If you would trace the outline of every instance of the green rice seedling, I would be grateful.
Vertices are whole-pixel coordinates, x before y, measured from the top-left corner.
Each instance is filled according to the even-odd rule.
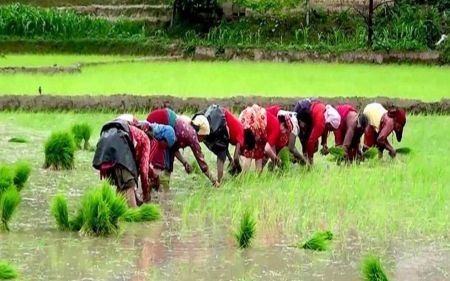
[[[412,150],[410,149],[412,148],[407,147],[404,147],[396,149],[396,153],[399,154],[406,154],[404,155],[410,154]]]
[[[118,222],[120,217],[124,215],[127,209],[127,204],[123,195],[115,193],[107,183],[105,183],[99,188],[93,189],[86,194],[82,201],[82,205],[81,205],[83,217],[83,224],[81,228],[81,232],[88,235],[100,236],[104,236],[116,233],[119,231],[119,226]]]
[[[290,165],[290,153],[288,148],[283,148],[278,154],[278,155],[281,160],[281,169],[282,171],[286,171],[289,169]]]
[[[329,245],[329,241],[333,239],[333,235],[330,231],[326,231],[324,232],[318,232],[313,235],[313,237],[304,243],[300,243],[298,246],[301,248],[306,249],[317,251],[324,251],[328,249]]]
[[[29,177],[31,172],[31,164],[27,162],[21,161],[15,164],[14,168],[14,172],[15,174],[13,180],[15,186],[17,187],[18,191],[21,191]]]
[[[365,258],[363,262],[362,268],[363,280],[368,281],[387,281],[389,280],[384,270],[380,260],[378,257],[370,256]]]
[[[14,138],[10,138],[8,141],[8,142],[19,143],[27,143],[28,141],[28,140],[22,137],[12,137]]]
[[[14,184],[14,172],[12,168],[11,170],[11,167],[4,165],[0,165],[0,196],[1,198],[1,194],[7,190],[10,186]]]
[[[202,173],[201,169],[197,161],[195,160],[193,160],[191,165],[192,167],[193,173],[197,175],[203,174]]]
[[[346,155],[345,150],[341,147],[331,147],[330,149],[329,147],[329,152],[332,157],[331,160],[331,161],[335,162],[334,161],[340,162],[344,160]]]
[[[144,205],[143,205],[138,208],[129,208],[125,213],[123,217],[124,220],[128,222],[136,222],[153,221],[158,220],[161,216],[160,209],[156,205],[150,204],[146,204]]]
[[[0,263],[0,280],[14,279],[18,277],[18,274],[15,268],[10,264],[6,262],[2,261]]]
[[[82,142],[84,142],[83,149],[88,150],[90,146],[89,145],[89,140],[91,136],[92,130],[91,126],[87,123],[79,123],[81,124],[76,124],[72,126],[71,131],[74,137],[75,144],[80,150]]]
[[[56,132],[51,135],[45,144],[45,157],[44,168],[65,169],[72,169],[74,166],[74,161],[75,145],[73,137],[70,133],[66,132]]]
[[[1,220],[0,230],[7,231],[9,231],[9,225],[8,225],[18,206],[21,200],[20,194],[14,186],[10,186],[2,195],[0,200]]]
[[[69,229],[72,231],[80,231],[83,225],[83,220],[84,216],[81,208],[76,215],[72,217],[69,218]]]
[[[59,230],[69,230],[71,229],[69,221],[68,207],[66,198],[62,195],[57,195],[53,200],[51,207],[51,212],[53,216],[54,217]]]
[[[251,212],[247,210],[248,211],[245,211],[241,220],[240,226],[238,230],[236,231],[234,235],[237,242],[240,248],[243,249],[247,248],[251,246],[251,242],[255,234],[256,227],[256,223],[254,218]]]
[[[363,155],[364,159],[373,159],[377,157],[378,153],[378,149],[376,147],[372,147],[370,148],[366,151],[365,151]]]

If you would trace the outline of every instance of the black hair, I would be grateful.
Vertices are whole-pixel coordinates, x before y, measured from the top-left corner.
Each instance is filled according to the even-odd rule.
[[[254,149],[254,148],[256,144],[256,140],[254,135],[251,129],[244,129],[244,142],[246,146],[247,149],[250,150]]]
[[[359,126],[363,127],[361,128],[366,128],[368,126],[369,122],[368,117],[364,114],[359,114],[358,116],[358,120]]]
[[[277,118],[278,116],[278,121],[282,124],[283,124],[285,128],[289,127],[287,126],[286,117],[283,115],[278,115]]]

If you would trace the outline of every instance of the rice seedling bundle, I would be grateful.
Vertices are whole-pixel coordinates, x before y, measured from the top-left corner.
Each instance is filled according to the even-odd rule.
[[[240,226],[237,230],[234,235],[236,240],[238,244],[241,249],[247,248],[252,245],[251,244],[253,238],[254,238],[256,227],[256,222],[251,212],[249,211],[245,211],[241,220]]]
[[[14,279],[18,277],[18,274],[16,270],[13,266],[6,262],[2,261],[0,261],[0,280],[3,280]]]
[[[362,268],[363,280],[368,281],[387,281],[389,280],[384,270],[380,260],[378,257],[370,256],[369,255],[363,262]]]
[[[410,154],[412,150],[410,149],[412,148],[407,147],[404,147],[396,149],[396,153],[399,154]]]
[[[8,141],[8,142],[19,143],[27,143],[28,141],[27,139],[20,137],[12,137],[14,138],[10,138]]]
[[[281,169],[282,171],[286,171],[289,169],[290,165],[290,152],[288,148],[284,148],[282,149],[281,149],[278,155],[281,160]]]
[[[193,160],[191,164],[192,168],[194,174],[199,175],[203,174],[202,173],[201,169],[197,161],[195,160]]]
[[[84,143],[83,148],[83,149],[88,150],[89,148],[89,140],[91,136],[92,130],[92,129],[88,123],[79,123],[81,124],[76,124],[72,126],[71,131],[74,137],[75,144],[80,150],[82,142]]]
[[[14,184],[18,190],[18,192],[22,190],[31,173],[31,167],[30,163],[22,161],[18,162],[14,165],[14,175],[15,173],[13,180]]]
[[[10,166],[4,165],[0,165],[0,196],[1,198],[1,194],[7,190],[8,188],[14,184],[14,171]]]
[[[76,149],[73,137],[70,133],[66,132],[57,132],[52,134],[46,142],[44,147],[45,157],[44,168],[65,169],[72,169],[74,166],[74,154]]]
[[[369,149],[365,151],[363,155],[364,159],[373,159],[377,157],[378,153],[378,149],[376,147],[373,147],[369,148]]]
[[[57,226],[59,230],[67,230],[71,229],[70,227],[69,220],[69,216],[67,202],[66,198],[62,195],[57,195],[53,200],[51,207],[51,213],[55,219]]]
[[[323,231],[325,232],[316,232],[311,239],[310,239],[304,243],[299,243],[297,246],[301,248],[306,249],[317,251],[324,251],[328,249],[330,241],[334,238],[332,232],[328,231]]]
[[[15,187],[11,185],[8,189],[1,194],[0,203],[1,220],[0,223],[0,230],[6,231],[10,230],[8,225],[18,206],[21,200],[21,199],[20,195],[18,191]]]
[[[130,222],[136,222],[153,221],[158,220],[161,216],[159,207],[155,205],[151,204],[145,204],[137,208],[129,208],[125,213],[123,217],[124,220]]]

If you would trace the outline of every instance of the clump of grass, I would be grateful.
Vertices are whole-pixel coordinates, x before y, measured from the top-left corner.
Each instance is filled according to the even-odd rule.
[[[14,185],[17,187],[18,191],[21,191],[25,185],[25,184],[29,177],[31,172],[31,167],[30,163],[21,161],[15,164],[14,171],[14,175],[15,173],[13,180]]]
[[[195,160],[193,160],[191,164],[192,168],[194,174],[199,175],[203,174],[202,173],[201,169],[197,161]]]
[[[306,249],[317,251],[324,251],[328,249],[330,241],[334,238],[332,232],[328,231],[324,231],[322,232],[316,232],[311,239],[310,239],[304,243],[300,243],[298,246],[301,248]]]
[[[0,165],[0,196],[1,198],[1,194],[7,190],[8,188],[14,184],[14,171],[11,167],[4,165]]]
[[[59,230],[69,230],[71,229],[70,225],[69,220],[68,206],[66,198],[62,195],[57,195],[53,200],[51,207],[51,213],[55,219],[57,225]]]
[[[72,126],[71,131],[74,137],[75,144],[77,148],[81,149],[81,145],[83,141],[84,142],[83,147],[85,150],[89,150],[90,145],[89,144],[89,140],[91,136],[92,130],[91,126],[87,123],[80,123]]]
[[[373,159],[377,157],[378,153],[378,149],[376,147],[373,147],[369,148],[369,149],[365,151],[363,155],[364,159]]]
[[[66,132],[56,132],[51,135],[45,144],[45,159],[44,168],[65,169],[72,169],[74,166],[74,155],[76,147],[74,142],[73,137],[70,133]]]
[[[0,200],[1,221],[0,230],[6,231],[10,230],[8,225],[18,206],[21,200],[20,194],[19,193],[15,186],[10,186],[7,190],[2,193]]]
[[[14,279],[18,277],[18,274],[15,268],[7,262],[1,261],[0,264],[0,280]]]
[[[250,211],[246,211],[243,215],[240,225],[239,229],[236,231],[234,235],[236,240],[238,244],[241,249],[247,248],[251,246],[251,242],[255,234],[256,226],[256,222],[251,212]]]
[[[25,138],[21,137],[12,137],[14,138],[10,138],[8,141],[8,142],[19,143],[26,143],[29,141]]]
[[[124,220],[128,222],[135,222],[154,221],[160,219],[161,215],[160,210],[156,205],[150,204],[146,204],[144,205],[143,205],[138,208],[129,208],[125,213],[123,217]]]
[[[368,281],[387,281],[389,280],[384,270],[380,260],[378,257],[370,256],[369,255],[363,262],[362,268],[363,280]]]
[[[412,148],[407,147],[404,147],[396,149],[396,153],[399,154],[410,154],[412,150],[410,149]]]

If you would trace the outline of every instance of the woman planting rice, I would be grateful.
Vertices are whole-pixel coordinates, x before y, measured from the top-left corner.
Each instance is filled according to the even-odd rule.
[[[276,147],[281,134],[280,122],[278,121],[277,117],[270,113],[269,113],[263,108],[255,104],[255,105],[246,108],[240,115],[240,121],[245,131],[244,132],[248,137],[249,141],[245,140],[246,146],[242,153],[246,159],[244,159],[244,170],[248,170],[253,158],[255,161],[257,171],[262,171],[263,167],[263,160],[265,156],[269,157],[274,163],[276,165],[280,165],[280,159],[276,153]],[[254,147],[246,145],[253,142],[255,143]]]
[[[240,150],[244,145],[244,130],[241,123],[239,121],[230,111],[218,105],[210,105],[204,112],[196,114],[192,119],[192,123],[197,132],[199,141],[204,142],[207,147],[217,156],[217,179],[220,184],[223,177],[224,163],[227,157],[235,169],[239,170],[240,166],[240,162],[239,158],[240,154]],[[233,159],[228,150],[229,144],[236,146]],[[208,130],[207,126],[209,126],[209,134],[203,135],[199,132],[207,132]]]
[[[295,146],[296,138],[299,136],[300,130],[296,112],[281,110],[280,106],[272,106],[265,109],[270,113],[277,116],[278,120],[282,126],[281,129],[282,133],[276,146],[277,152],[287,145],[291,154],[294,156],[295,160],[301,163],[306,163],[306,161],[302,154],[297,150]]]
[[[338,112],[331,105],[327,105],[315,100],[306,99],[298,102],[294,109],[296,111],[300,126],[305,133],[300,134],[300,141],[301,139],[303,153],[306,154],[309,164],[313,164],[313,159],[314,153],[318,151],[318,141],[321,136],[322,138],[322,148],[321,152],[324,154],[328,153],[327,141],[328,131],[334,131],[339,127],[341,118]]]
[[[368,125],[368,117],[364,114],[358,114],[356,109],[352,106],[348,104],[342,104],[335,107],[341,118],[340,124],[337,130],[334,131],[335,141],[335,146],[342,146],[345,152],[347,160],[352,161],[357,157],[362,157],[362,152],[360,146],[360,140],[365,130]]]
[[[117,192],[125,193],[129,207],[137,207],[136,191],[137,183],[137,178],[140,177],[141,184],[143,192],[143,201],[146,202],[150,201],[149,185],[149,171],[153,174],[149,166],[150,152],[150,141],[146,133],[150,130],[149,126],[144,126],[143,131],[121,119],[117,119],[104,125],[101,132],[102,132],[98,143],[93,162],[93,166],[100,171],[101,178],[108,178],[117,188]],[[133,124],[136,119],[130,119]]]
[[[388,149],[390,157],[395,158],[396,154],[395,150],[388,140],[388,136],[394,131],[398,142],[401,142],[403,130],[406,123],[406,112],[401,109],[394,109],[386,110],[380,103],[372,103],[365,106],[363,113],[368,117],[369,125],[365,131],[364,142],[364,149],[376,146],[379,151],[379,157],[382,157],[384,149]]]

